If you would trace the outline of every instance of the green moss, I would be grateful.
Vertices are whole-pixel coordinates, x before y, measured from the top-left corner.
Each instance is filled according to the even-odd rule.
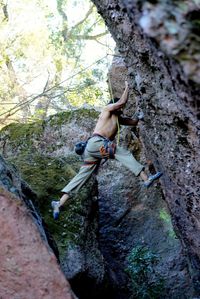
[[[161,219],[168,224],[171,224],[171,218],[169,214],[163,209],[160,211],[160,219]]]
[[[50,126],[55,126],[53,125],[59,126],[65,123],[70,122],[73,117],[73,112],[71,111],[68,111],[64,112],[58,113],[49,117],[47,121]]]
[[[40,206],[42,206],[44,200],[50,196],[51,198],[60,192],[60,191],[69,181],[76,173],[68,163],[70,160],[62,158],[62,159],[43,156],[36,153],[34,154],[26,154],[22,153],[24,154],[19,154],[17,158],[9,158],[8,160],[14,164],[19,170],[23,179],[30,185],[37,195],[39,200]],[[79,162],[75,162],[79,164]]]
[[[68,246],[73,246],[73,244],[77,244],[81,245],[84,241],[84,226],[85,216],[88,212],[88,200],[85,199],[90,196],[91,188],[91,183],[87,183],[87,188],[82,188],[77,195],[70,199],[61,213],[58,221],[54,221],[52,216],[51,201],[60,199],[61,194],[61,190],[72,178],[76,173],[74,168],[78,171],[82,162],[78,161],[76,155],[72,155],[62,159],[43,156],[36,153],[37,154],[22,154],[15,158],[9,158],[9,161],[16,166],[19,170],[23,179],[27,182],[37,195],[38,201],[36,204],[38,207],[44,220],[47,225],[49,231],[53,236],[57,244],[60,254],[61,261]]]
[[[45,127],[49,124],[53,126],[56,125],[60,126],[59,125],[67,123],[74,119],[78,120],[77,121],[81,118],[82,119],[88,118],[90,119],[94,119],[98,117],[99,113],[99,112],[94,109],[89,109],[83,108],[75,110],[70,110],[58,113],[54,115],[49,116],[46,120],[39,120],[32,123],[23,124],[17,123],[13,123],[5,127],[1,130],[1,134],[7,132],[12,140],[13,139],[19,138],[23,136],[29,136],[33,134],[38,134],[42,133]]]
[[[36,122],[38,123],[24,124],[18,124],[14,123],[9,125],[10,126],[5,127],[1,130],[1,134],[2,136],[6,135],[7,139],[8,138],[11,145],[13,144],[16,147],[20,146],[25,147],[29,147],[33,145],[33,139],[37,139],[38,138],[42,135],[44,128],[43,129],[44,123],[42,122]]]
[[[176,238],[176,234],[173,228],[171,220],[171,216],[168,214],[166,210],[162,209],[159,214],[160,219],[165,223],[168,229],[168,233],[170,237],[175,238]]]
[[[48,225],[48,229],[53,236],[57,244],[59,250],[61,262],[68,247],[72,247],[76,245],[83,246],[85,241],[85,217],[88,212],[87,202],[88,204],[88,196],[90,195],[91,189],[87,187],[81,189],[77,195],[72,198],[66,203],[64,208],[62,209],[58,220],[55,221],[52,216],[52,210],[49,208],[44,209],[41,211],[45,221]],[[50,208],[50,201],[47,202]]]
[[[60,126],[60,125],[68,123],[75,119],[78,121],[81,119],[96,119],[100,113],[93,109],[88,110],[90,109],[81,108],[83,109],[79,109],[72,111],[67,111],[59,113],[56,114],[49,117],[47,121],[51,126],[57,125]]]
[[[58,126],[58,128],[74,119],[78,122],[87,119],[96,118],[99,113],[94,110],[80,109],[81,110],[63,112],[49,117],[46,121],[41,121],[29,124],[12,124],[4,128],[0,134],[7,141],[12,153],[8,160],[15,165],[20,172],[22,177],[30,186],[37,195],[38,200],[35,204],[38,206],[42,216],[50,232],[53,236],[57,244],[60,253],[61,259],[65,252],[67,247],[76,244],[83,244],[84,240],[85,227],[84,222],[88,213],[90,201],[91,184],[89,182],[86,187],[81,189],[79,193],[69,200],[61,214],[58,221],[54,221],[52,216],[51,201],[60,198],[62,189],[74,176],[79,169],[81,164],[80,158],[76,155],[70,155],[66,158],[55,158],[39,154],[40,146],[37,145],[42,141],[45,128]],[[51,152],[61,146],[62,141],[59,145],[45,144],[45,152]]]
[[[44,121],[37,121],[33,123],[26,124],[22,124],[14,123],[9,125],[5,127],[0,131],[0,135],[2,139],[8,139],[11,147],[17,148],[18,151],[31,152],[36,149],[35,143],[37,144],[36,140],[41,141],[44,131],[47,126],[54,127],[58,126],[59,128],[63,124],[70,123],[74,118],[78,122],[85,119],[92,119],[97,118],[99,113],[95,110],[91,109],[92,110],[84,109],[78,109],[80,110],[62,112],[51,116]],[[52,151],[52,144],[49,150]],[[54,150],[58,147],[56,144]],[[48,149],[48,143],[47,145],[47,151]]]

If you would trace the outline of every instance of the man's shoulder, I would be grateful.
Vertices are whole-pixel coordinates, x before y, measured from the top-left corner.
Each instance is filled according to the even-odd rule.
[[[105,121],[111,118],[111,114],[109,110],[105,109],[103,109],[99,116],[99,120],[104,120]]]
[[[110,111],[108,105],[105,107],[104,107],[101,113],[101,115],[105,115],[109,116],[110,115]]]

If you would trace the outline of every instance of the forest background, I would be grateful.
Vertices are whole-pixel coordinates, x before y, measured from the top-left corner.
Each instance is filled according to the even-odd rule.
[[[28,122],[45,118],[49,115],[61,111],[83,106],[89,107],[94,106],[98,108],[105,104],[109,96],[107,80],[107,70],[112,60],[115,44],[107,30],[103,20],[97,13],[95,6],[88,0],[0,0],[0,17],[1,21],[0,30],[0,67],[1,71],[0,84],[0,128],[12,122]]]

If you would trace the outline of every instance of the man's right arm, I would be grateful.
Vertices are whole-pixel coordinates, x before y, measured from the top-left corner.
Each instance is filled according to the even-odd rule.
[[[105,109],[106,109],[106,110],[111,112],[112,111],[118,110],[122,108],[123,108],[126,103],[128,99],[128,95],[129,89],[128,83],[129,82],[125,81],[125,89],[119,101],[115,103],[107,105]]]

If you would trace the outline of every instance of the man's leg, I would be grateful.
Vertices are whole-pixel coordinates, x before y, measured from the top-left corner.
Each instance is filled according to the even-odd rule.
[[[58,219],[60,211],[60,207],[66,202],[69,197],[70,196],[66,193],[64,193],[60,199],[59,201],[52,201],[51,204],[53,211],[53,217],[55,220]]]
[[[141,178],[144,182],[148,180],[148,176],[145,172],[145,171],[142,170],[139,175],[140,175]]]
[[[144,166],[137,161],[130,152],[125,149],[121,148],[122,147],[118,147],[116,148],[115,159],[119,161],[130,170],[137,176],[139,175],[144,182],[144,184],[147,188],[148,187],[153,183],[153,181],[161,177],[162,175],[162,173],[161,172],[157,172],[156,174],[148,176],[144,170]]]
[[[147,176],[145,176],[144,167],[143,165],[139,163],[129,151],[121,147],[119,147],[117,146],[115,155],[115,159],[122,163],[125,166],[132,172],[137,176],[141,174],[139,173],[142,173],[142,177],[140,177],[144,180],[146,180]]]
[[[69,193],[74,190],[78,191],[85,183],[90,177],[96,168],[98,166],[94,164],[93,165],[81,166],[81,167],[77,175],[61,190],[64,194],[62,196],[59,201],[52,201],[51,204],[53,211],[53,215],[54,219],[58,219],[60,211],[60,207],[64,205],[64,203],[68,200],[69,196]]]
[[[66,192],[65,195],[64,193],[60,199],[59,203],[59,207],[62,207],[60,206],[64,205],[64,203],[68,200],[69,196]]]

